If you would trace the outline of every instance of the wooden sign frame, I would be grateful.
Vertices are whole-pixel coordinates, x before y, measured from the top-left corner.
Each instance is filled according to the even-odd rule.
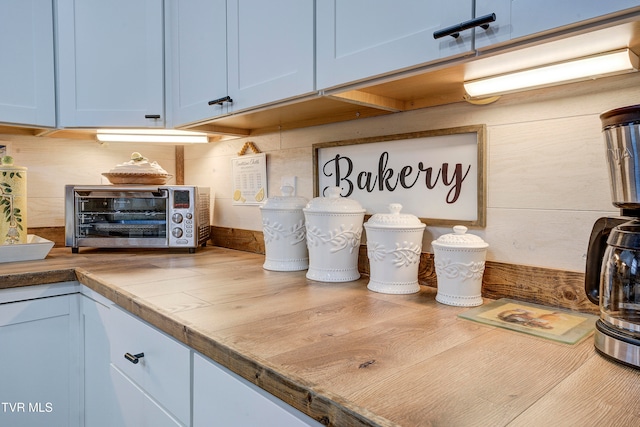
[[[398,202],[404,206],[403,212],[418,216],[425,224],[442,226],[463,225],[477,227],[486,227],[486,125],[469,126],[313,144],[313,155],[314,197],[324,196],[321,192],[329,186],[339,186],[343,189],[341,195],[357,200],[367,210],[366,214],[388,213],[387,205]]]

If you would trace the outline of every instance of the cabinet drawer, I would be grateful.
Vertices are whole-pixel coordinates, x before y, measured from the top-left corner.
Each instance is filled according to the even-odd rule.
[[[153,398],[184,424],[190,425],[190,349],[175,340],[157,329],[115,306],[111,311],[110,337],[111,345],[111,363],[115,366],[142,390]],[[145,354],[135,363],[126,358],[124,354],[137,355],[141,353]]]
[[[112,382],[117,393],[117,406],[118,410],[113,418],[115,422],[113,425],[125,427],[181,427],[184,425],[176,420],[154,401],[125,375],[122,372],[112,365],[110,370]]]
[[[193,418],[193,427],[206,427],[214,425],[224,426],[299,427],[323,427],[320,423],[260,388],[211,360],[198,353],[194,353]]]

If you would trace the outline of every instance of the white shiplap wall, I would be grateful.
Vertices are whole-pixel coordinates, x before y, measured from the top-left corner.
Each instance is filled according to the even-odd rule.
[[[489,242],[488,260],[584,272],[586,248],[591,228],[597,217],[619,213],[611,204],[599,113],[610,109],[640,103],[640,73],[628,75],[506,96],[493,105],[479,106],[461,103],[379,117],[281,132],[202,146],[188,146],[185,151],[185,182],[210,186],[214,194],[213,225],[261,231],[261,216],[258,207],[232,206],[230,173],[231,161],[246,141],[253,141],[261,151],[268,153],[269,196],[278,195],[281,177],[295,174],[298,178],[298,195],[313,198],[312,147],[314,143],[486,123],[488,132],[487,228],[470,230]],[[425,233],[423,251],[431,251],[431,241],[450,230],[428,225]]]
[[[0,135],[0,144],[8,147],[7,153],[13,157],[16,165],[27,167],[27,219],[28,227],[64,227],[64,188],[66,184],[100,185],[108,182],[101,174],[108,171],[117,164],[129,160],[132,152],[138,151],[151,161],[155,160],[170,173],[175,175],[175,149],[173,145],[141,144],[130,145],[120,143],[100,144],[96,141],[70,140],[8,135]],[[174,177],[170,183],[175,183]]]
[[[278,195],[281,177],[287,175],[298,176],[298,194],[309,198],[313,196],[312,147],[315,143],[486,123],[488,132],[488,161],[487,228],[470,230],[489,242],[488,260],[584,272],[585,252],[592,224],[600,216],[617,214],[611,203],[599,114],[609,109],[640,103],[640,73],[507,96],[491,106],[474,106],[463,102],[455,104],[373,118],[281,132],[211,144],[187,146],[185,150],[185,183],[210,186],[214,195],[212,225],[253,230],[262,230],[259,207],[233,207],[231,201],[230,161],[246,141],[253,141],[261,151],[268,153],[269,196]],[[156,160],[171,173],[175,173],[175,154],[173,146],[148,144],[117,144],[101,145],[94,141],[65,140],[0,134],[0,145],[7,145],[17,164],[28,167],[28,226],[33,227],[55,227],[64,225],[64,184],[99,184],[103,182],[101,175],[117,163],[127,160],[131,152],[139,151],[151,160]],[[431,251],[430,242],[450,230],[427,225],[422,251]]]

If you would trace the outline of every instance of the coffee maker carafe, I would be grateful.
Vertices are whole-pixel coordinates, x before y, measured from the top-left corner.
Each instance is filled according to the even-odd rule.
[[[621,209],[620,217],[601,218],[594,224],[589,243],[585,279],[585,290],[589,299],[600,307],[600,318],[596,323],[594,342],[596,350],[601,354],[614,360],[636,368],[640,368],[640,104],[604,112],[600,117],[605,141],[613,205]]]

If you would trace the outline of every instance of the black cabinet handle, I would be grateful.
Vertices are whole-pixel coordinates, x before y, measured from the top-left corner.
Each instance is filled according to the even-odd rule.
[[[124,356],[127,360],[134,364],[138,364],[139,360],[139,359],[144,357],[144,353],[140,353],[133,355],[129,353],[125,353]]]
[[[434,39],[443,38],[441,37],[451,36],[455,38],[459,38],[459,32],[479,26],[485,30],[489,29],[489,24],[495,21],[497,16],[493,13],[483,16],[467,21],[436,31],[433,34]]]
[[[161,116],[159,114],[155,115],[157,114],[148,114],[150,115],[145,115],[145,118],[148,119],[160,119]]]
[[[221,105],[225,102],[229,102],[232,103],[233,101],[231,97],[229,96],[225,96],[225,97],[209,101],[207,105],[211,105],[216,104]]]

